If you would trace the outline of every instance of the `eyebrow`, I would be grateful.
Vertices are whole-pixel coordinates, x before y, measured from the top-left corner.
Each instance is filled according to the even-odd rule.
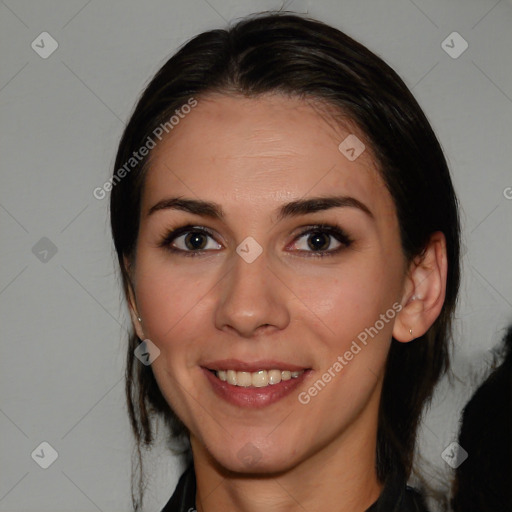
[[[357,208],[374,220],[374,216],[369,208],[362,202],[352,197],[346,196],[323,196],[296,200],[283,205],[278,209],[277,218],[277,222],[287,217],[292,217],[309,214],[334,208],[343,207]],[[147,217],[158,211],[167,210],[179,210],[214,219],[222,220],[225,216],[221,206],[214,202],[178,197],[164,199],[158,202],[148,210]]]

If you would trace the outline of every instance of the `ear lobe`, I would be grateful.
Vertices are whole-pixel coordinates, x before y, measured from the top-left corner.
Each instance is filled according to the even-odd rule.
[[[402,299],[404,306],[397,316],[393,331],[393,337],[399,342],[408,342],[425,334],[439,316],[445,300],[447,271],[446,238],[442,232],[435,232],[431,236],[423,254],[414,259],[410,265]]]
[[[132,324],[137,335],[142,341],[145,338],[142,327],[135,297],[135,293],[132,282],[132,278],[129,277],[127,287],[127,301]],[[124,260],[126,271],[130,277],[130,264],[125,256]]]

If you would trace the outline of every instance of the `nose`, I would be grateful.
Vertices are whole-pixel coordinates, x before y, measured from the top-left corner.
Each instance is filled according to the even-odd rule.
[[[287,289],[275,275],[275,272],[270,269],[265,250],[257,259],[249,263],[237,254],[233,255],[234,263],[231,269],[220,284],[220,297],[215,312],[215,323],[217,328],[224,331],[234,331],[240,336],[247,338],[253,337],[260,333],[284,329],[290,323],[290,314],[287,306],[288,302]]]

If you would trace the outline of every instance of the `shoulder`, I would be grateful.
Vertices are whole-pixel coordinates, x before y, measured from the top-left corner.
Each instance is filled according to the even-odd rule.
[[[425,503],[423,496],[413,488],[409,486],[406,486],[402,502],[402,506],[399,510],[402,512],[429,512]]]
[[[429,512],[423,497],[417,490],[407,484],[407,479],[402,471],[397,471],[388,476],[386,483],[379,498],[366,512]]]
[[[161,512],[189,512],[190,509],[195,510],[195,503],[196,485],[194,469],[192,464],[182,475],[171,498],[164,507]]]

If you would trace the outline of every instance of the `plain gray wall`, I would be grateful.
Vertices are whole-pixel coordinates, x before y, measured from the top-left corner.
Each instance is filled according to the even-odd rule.
[[[132,441],[124,402],[123,377],[126,330],[129,325],[115,268],[107,215],[107,200],[95,200],[92,191],[108,179],[124,123],[145,83],[183,42],[201,31],[225,26],[227,21],[254,12],[282,7],[282,2],[238,0],[110,1],[43,1],[5,0],[0,3],[1,66],[0,70],[1,168],[0,209],[1,238],[0,295],[2,348],[0,387],[1,468],[0,511],[130,511],[129,482]],[[475,388],[474,372],[483,373],[489,360],[489,349],[499,342],[512,315],[512,187],[512,2],[505,0],[321,0],[313,2],[287,1],[284,8],[308,14],[342,29],[384,58],[405,79],[427,114],[447,155],[462,208],[464,235],[464,274],[457,320],[453,387],[444,381],[422,428],[420,447],[433,472],[450,475],[441,453],[457,434],[460,409]],[[149,457],[150,482],[146,511],[158,511],[171,495],[182,467],[161,445]],[[440,45],[455,30],[470,46],[457,58],[450,57]],[[45,31],[59,43],[56,51],[44,60],[30,45]],[[58,452],[58,459],[44,470],[30,456],[45,441]],[[52,49],[48,36],[39,52]]]

